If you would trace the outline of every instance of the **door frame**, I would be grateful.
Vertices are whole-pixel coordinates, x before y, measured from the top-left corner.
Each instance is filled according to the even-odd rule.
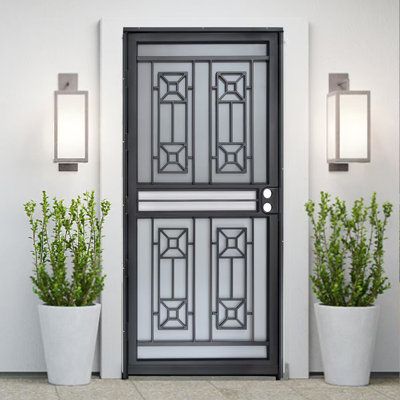
[[[283,28],[131,28],[125,27],[123,36],[124,46],[124,138],[123,155],[124,213],[124,257],[126,264],[124,271],[123,306],[123,326],[123,377],[127,378],[129,374],[138,375],[256,375],[282,376],[281,335],[281,311],[282,231],[283,205],[281,200],[283,191],[282,164],[282,48]],[[136,291],[137,283],[137,223],[140,218],[203,218],[207,217],[220,218],[263,218],[268,220],[268,216],[262,211],[261,200],[257,206],[257,211],[236,213],[229,211],[214,211],[179,212],[179,217],[173,212],[139,212],[137,208],[138,200],[134,197],[138,186],[143,190],[181,189],[218,190],[230,189],[235,190],[254,189],[261,193],[264,188],[269,186],[272,182],[258,183],[192,183],[140,183],[136,181],[138,176],[137,138],[137,108],[138,88],[133,82],[137,81],[137,55],[130,45],[138,40],[142,43],[210,43],[226,42],[263,43],[268,40],[277,44],[271,52],[276,59],[276,66],[269,67],[277,77],[279,83],[274,89],[277,93],[277,108],[271,120],[267,120],[268,126],[277,125],[278,135],[267,139],[272,140],[271,148],[278,148],[277,156],[272,150],[267,156],[273,164],[277,161],[277,180],[273,179],[272,186],[278,185],[273,205],[278,211],[266,225],[277,227],[278,237],[272,238],[268,261],[267,339],[269,343],[266,359],[248,358],[233,359],[227,358],[206,359],[142,360],[137,359],[137,295],[130,296],[130,292]],[[129,353],[133,353],[134,365],[129,364]],[[135,109],[128,113],[128,104]],[[135,127],[129,133],[129,126]],[[140,35],[141,39],[130,35]],[[131,346],[135,346],[135,350],[130,350]],[[265,177],[269,182],[270,176]],[[129,342],[131,336],[133,343]]]
[[[114,378],[121,377],[123,346],[123,278],[124,263],[122,239],[123,213],[122,146],[122,29],[127,26],[223,26],[278,26],[283,27],[285,33],[283,70],[284,76],[284,145],[283,160],[285,167],[283,175],[285,189],[283,203],[291,207],[285,206],[283,265],[283,336],[282,341],[283,359],[282,363],[290,377],[308,377],[308,237],[303,233],[309,229],[302,207],[308,196],[308,25],[306,21],[295,19],[246,18],[211,18],[206,21],[202,21],[196,18],[191,19],[173,18],[168,20],[138,18],[127,20],[102,20],[100,27],[100,196],[111,200],[113,207],[105,227],[107,235],[104,239],[103,263],[107,278],[106,286],[101,298],[103,309],[102,313],[100,346],[101,354],[101,377]],[[290,372],[285,366],[290,365]]]

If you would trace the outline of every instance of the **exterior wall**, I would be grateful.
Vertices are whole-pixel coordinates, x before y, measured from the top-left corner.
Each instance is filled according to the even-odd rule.
[[[309,197],[308,160],[309,145],[308,96],[308,53],[308,24],[302,19],[273,19],[263,16],[256,18],[252,17],[226,18],[217,16],[206,20],[207,26],[229,27],[234,26],[245,27],[278,26],[284,29],[283,62],[283,154],[283,206],[284,210],[283,225],[283,264],[282,284],[283,288],[281,322],[283,334],[281,343],[282,363],[287,374],[286,363],[289,367],[290,377],[299,378],[308,377],[309,370],[308,265],[308,237],[302,233],[308,230],[308,222],[304,212],[304,204]],[[122,104],[122,75],[123,67],[120,55],[122,51],[121,33],[124,27],[151,26],[202,26],[202,20],[176,17],[167,21],[136,17],[119,20],[102,19],[100,34],[100,106],[100,193],[102,197],[114,199],[113,204],[121,204],[122,190],[122,173],[118,166],[122,164],[122,143],[121,136],[114,133],[115,126],[121,126]],[[122,221],[122,209],[114,207],[108,222],[107,236],[104,242],[104,265],[108,278],[108,284],[102,296],[101,375],[110,378],[120,376],[121,353],[114,349],[121,347],[121,318],[122,314],[121,289],[123,255],[121,243]]]
[[[37,301],[32,293],[29,278],[31,267],[29,233],[21,204],[32,197],[38,199],[43,188],[51,194],[68,198],[87,189],[99,190],[99,44],[98,21],[103,18],[125,18],[130,15],[157,21],[164,19],[167,24],[171,15],[182,18],[194,16],[207,22],[210,15],[224,15],[225,19],[250,18],[263,14],[278,18],[302,18],[310,22],[310,71],[309,75],[310,133],[310,197],[316,198],[320,190],[327,190],[348,200],[377,191],[381,200],[388,200],[398,205],[399,181],[399,4],[397,0],[336,0],[330,1],[308,0],[251,0],[246,2],[237,0],[170,1],[106,0],[60,0],[56,2],[23,0],[19,1],[1,0],[0,5],[0,133],[0,185],[2,192],[0,199],[0,257],[2,261],[0,285],[0,333],[0,371],[44,371],[44,363],[36,307]],[[371,90],[372,122],[372,164],[350,165],[350,173],[328,173],[325,158],[325,98],[328,88],[328,72],[349,72],[351,88]],[[60,173],[52,162],[53,140],[53,92],[57,87],[58,72],[79,72],[79,88],[89,90],[90,151],[88,164],[79,166],[79,174]],[[386,249],[386,266],[393,288],[381,298],[381,316],[373,371],[398,371],[399,314],[398,279],[399,252],[398,248],[399,216],[397,207],[389,228]],[[314,318],[311,309],[310,366],[312,371],[321,371],[321,366]]]

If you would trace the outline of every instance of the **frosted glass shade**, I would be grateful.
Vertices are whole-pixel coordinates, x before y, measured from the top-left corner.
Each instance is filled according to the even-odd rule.
[[[55,91],[55,130],[54,153],[54,162],[88,162],[88,115],[87,111],[88,105],[88,96],[87,91],[77,91],[71,92]]]
[[[335,91],[327,94],[327,161],[331,163],[366,162],[370,162],[370,91]]]

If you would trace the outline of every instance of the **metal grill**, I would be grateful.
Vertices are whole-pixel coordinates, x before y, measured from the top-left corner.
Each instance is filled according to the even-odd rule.
[[[127,29],[124,36],[125,60],[125,181],[126,187],[125,248],[127,267],[125,288],[126,320],[126,355],[125,374],[279,374],[279,285],[280,189],[279,98],[280,32],[271,30],[175,30],[167,31]],[[262,195],[268,187],[268,197]]]

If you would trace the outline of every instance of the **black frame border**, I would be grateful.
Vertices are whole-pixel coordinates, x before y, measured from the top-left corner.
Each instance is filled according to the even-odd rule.
[[[283,375],[283,363],[282,342],[283,320],[282,316],[283,304],[282,290],[283,278],[283,29],[278,27],[262,28],[221,28],[217,27],[203,28],[167,28],[156,27],[152,28],[123,28],[123,199],[124,203],[123,220],[123,255],[124,259],[123,274],[123,359],[122,379],[126,379],[131,375],[267,375],[274,376],[279,380]],[[279,269],[277,278],[278,312],[276,338],[278,353],[273,355],[272,360],[244,359],[166,360],[164,362],[157,360],[136,361],[135,365],[129,365],[129,345],[128,340],[129,318],[129,304],[128,287],[136,287],[136,273],[129,277],[129,253],[137,253],[136,241],[132,241],[128,247],[128,235],[137,233],[137,219],[144,216],[135,211],[133,220],[129,226],[129,207],[137,204],[137,199],[128,199],[128,171],[137,176],[136,156],[132,163],[128,163],[128,152],[130,147],[135,148],[137,143],[137,137],[129,138],[128,131],[128,122],[131,117],[128,112],[129,87],[128,83],[132,76],[137,77],[136,62],[132,63],[133,68],[129,71],[128,66],[132,56],[129,52],[128,39],[131,34],[146,33],[161,33],[166,35],[188,33],[202,33],[204,37],[214,33],[240,34],[247,40],[251,40],[255,33],[277,33],[278,47],[278,137],[278,175],[277,200],[273,207],[277,215],[278,233],[277,255]],[[266,185],[248,184],[236,184],[245,190],[250,188],[262,190]],[[227,189],[232,184],[212,184],[213,189]],[[163,213],[157,216],[168,218],[174,216]],[[254,216],[254,212],[248,215],[243,214],[239,217]],[[264,216],[258,206],[259,217]],[[132,107],[136,108],[135,95]],[[149,184],[148,189],[154,189],[154,185]],[[269,295],[276,298],[276,292]],[[215,217],[223,217],[220,212]],[[176,184],[183,189],[185,185]],[[151,215],[145,214],[149,217],[158,217]],[[206,217],[200,213],[198,217]],[[190,216],[182,214],[182,218]],[[162,189],[162,184],[156,187]],[[227,217],[232,217],[229,211]],[[166,187],[171,188],[167,183]],[[140,187],[145,190],[148,188]]]

